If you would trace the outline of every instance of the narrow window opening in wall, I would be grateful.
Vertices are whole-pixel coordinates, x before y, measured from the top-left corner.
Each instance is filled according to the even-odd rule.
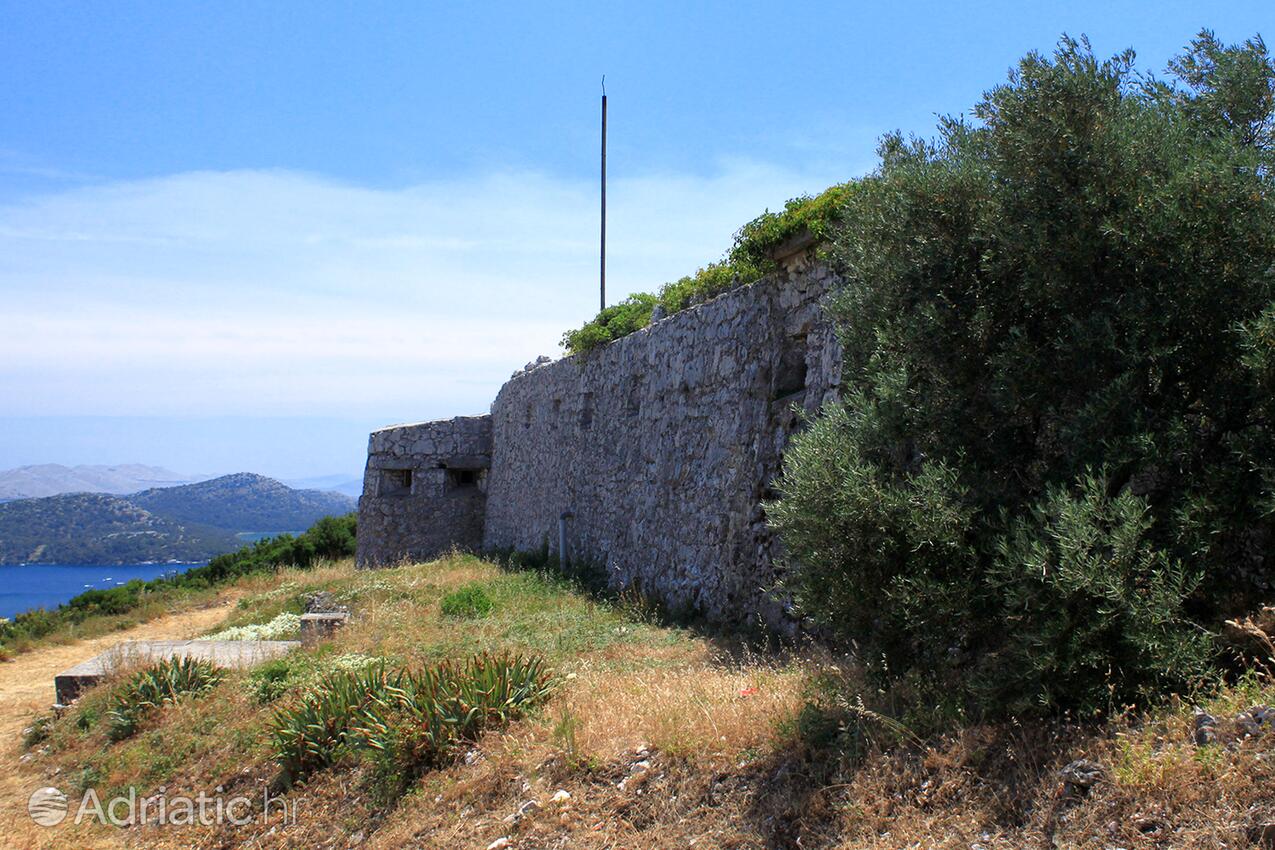
[[[781,353],[776,375],[775,390],[775,398],[780,399],[801,392],[806,388],[807,372],[806,356],[807,352],[807,335],[802,334],[791,336]]]
[[[553,399],[551,405],[552,414],[550,421],[550,428],[555,429],[559,427],[559,421],[561,410],[561,399]]]
[[[473,487],[477,486],[478,480],[478,471],[471,469],[446,469],[448,489],[460,489]]]
[[[629,380],[628,384],[626,402],[626,414],[630,417],[636,417],[640,414],[641,402],[641,385],[638,378],[634,377]]]
[[[582,396],[582,403],[580,419],[580,426],[581,430],[587,430],[591,428],[594,416],[594,394],[590,392],[585,392]]]
[[[530,429],[533,419],[533,405],[529,402],[526,407],[526,414],[524,424],[524,429]]]
[[[379,474],[378,495],[383,496],[405,496],[410,495],[412,487],[413,469],[382,469]]]

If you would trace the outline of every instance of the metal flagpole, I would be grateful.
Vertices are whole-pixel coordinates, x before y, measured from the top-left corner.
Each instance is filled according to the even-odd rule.
[[[606,308],[606,177],[607,135],[607,98],[605,88],[605,75],[602,80],[601,121],[601,221],[600,244],[600,311]]]

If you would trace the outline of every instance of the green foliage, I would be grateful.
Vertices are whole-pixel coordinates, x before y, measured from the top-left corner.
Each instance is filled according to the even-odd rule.
[[[1206,652],[1199,628],[1252,604],[1269,591],[1275,552],[1275,447],[1271,399],[1275,381],[1275,203],[1270,132],[1275,70],[1260,41],[1224,48],[1206,32],[1174,66],[1179,83],[1153,82],[1134,73],[1131,53],[1099,62],[1084,43],[1064,38],[1052,59],[1032,54],[975,108],[976,123],[946,118],[935,142],[886,137],[879,169],[848,192],[828,253],[847,281],[831,308],[844,349],[845,401],[814,422],[791,446],[772,515],[796,564],[789,583],[803,609],[831,632],[856,641],[883,683],[928,682],[935,692],[960,693],[979,710],[1095,710],[1189,683]]]
[[[147,715],[177,701],[183,694],[200,694],[212,689],[222,679],[222,671],[210,662],[198,659],[174,657],[160,661],[145,669],[138,671],[114,697],[112,706],[107,713],[108,726],[107,735],[110,740],[118,741],[132,736]]]
[[[250,474],[237,474],[189,485],[153,489],[126,496],[91,493],[64,494],[45,498],[21,499],[0,504],[0,563],[124,564],[157,561],[201,562],[236,549],[242,543],[236,532],[287,531],[307,528],[323,516],[346,513],[354,506],[345,495],[306,490],[293,490],[272,479]]]
[[[236,531],[284,531],[305,529],[325,516],[348,512],[353,505],[350,498],[342,494],[312,490],[295,490],[273,479],[250,473],[238,473],[188,485],[150,489],[127,497],[129,501],[153,513],[186,524],[196,523]]]
[[[789,239],[808,232],[821,240],[841,218],[856,183],[846,183],[832,187],[815,197],[805,196],[788,201],[783,212],[766,212],[740,229],[726,258],[699,269],[693,274],[665,284],[657,294],[638,293],[618,304],[606,308],[580,328],[563,334],[562,344],[569,354],[584,353],[647,326],[657,305],[667,316],[758,279],[776,268],[771,252]]]
[[[39,745],[48,739],[50,730],[54,720],[53,716],[37,716],[24,731],[22,745],[24,750],[29,750]]]
[[[450,758],[461,743],[473,741],[485,729],[503,725],[548,696],[551,681],[539,657],[482,654],[462,664],[447,662],[415,672],[404,669],[390,670],[382,663],[362,670],[329,675],[297,703],[275,712],[271,732],[283,784],[289,785],[348,756],[371,755],[384,784],[395,784],[400,793],[412,778]]]
[[[837,224],[842,221],[858,182],[853,181],[832,186],[816,196],[804,196],[788,201],[783,212],[766,212],[742,227],[735,237],[735,243],[729,255],[729,261],[732,266],[770,270],[773,266],[772,253],[785,242],[807,233],[821,241],[832,234]]]
[[[254,697],[259,704],[268,704],[282,696],[287,690],[294,675],[294,665],[290,658],[285,657],[270,660],[258,666],[253,670],[249,679],[249,686]]]
[[[440,604],[441,612],[447,616],[468,619],[475,619],[484,617],[490,614],[495,606],[481,585],[473,582],[444,596]]]
[[[97,493],[73,493],[42,498],[20,499],[0,504],[0,564],[41,563],[87,564],[96,563],[135,563],[175,559],[190,562],[206,560],[216,554],[233,549],[238,544],[234,532],[195,522],[186,522],[150,511],[124,497]]]
[[[355,549],[356,516],[351,514],[343,517],[323,517],[301,536],[283,535],[264,539],[231,553],[215,557],[207,565],[150,581],[135,580],[110,589],[92,589],[76,596],[52,611],[37,609],[16,615],[10,622],[0,623],[0,646],[8,646],[19,640],[37,639],[96,617],[125,615],[149,600],[167,595],[214,587],[253,573],[273,571],[286,567],[308,569],[318,562],[353,556]]]
[[[1075,493],[1060,488],[1052,491],[1027,515],[1015,518],[999,541],[988,582],[1003,602],[1003,642],[998,656],[978,685],[988,690],[988,701],[1019,712],[1031,711],[1033,701],[1047,706],[1065,704],[1116,709],[1131,700],[1142,704],[1170,687],[1202,677],[1210,646],[1206,634],[1184,621],[1179,604],[1198,586],[1200,577],[1155,547],[1148,536],[1153,524],[1146,501],[1128,492],[1107,496],[1104,477],[1087,476]]]
[[[565,333],[562,342],[563,346],[572,353],[587,351],[638,330],[649,324],[652,312],[657,302],[657,297],[643,292],[629,297],[619,303],[603,309],[596,318],[587,323],[579,329]]]

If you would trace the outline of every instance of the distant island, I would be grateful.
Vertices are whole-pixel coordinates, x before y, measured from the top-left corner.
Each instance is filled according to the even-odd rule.
[[[0,565],[24,564],[119,564],[157,562],[201,562],[243,546],[245,534],[265,532],[300,532],[324,516],[345,514],[355,509],[354,499],[336,492],[293,489],[273,479],[249,473],[239,473],[192,484],[147,489],[128,495],[73,493],[0,502]]]
[[[179,486],[209,479],[214,476],[179,473],[165,468],[134,463],[110,465],[82,465],[72,466],[50,463],[0,470],[0,501],[51,496],[69,493],[104,493],[116,495],[126,495],[150,488]]]

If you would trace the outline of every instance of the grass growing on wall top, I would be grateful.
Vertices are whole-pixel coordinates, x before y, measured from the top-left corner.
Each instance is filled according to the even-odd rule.
[[[789,239],[806,232],[822,239],[840,218],[858,182],[853,181],[833,186],[816,196],[804,196],[790,200],[781,212],[766,211],[736,232],[733,246],[725,258],[702,267],[693,274],[665,284],[657,293],[638,293],[604,309],[594,318],[579,328],[565,333],[561,343],[569,354],[585,353],[648,326],[657,307],[667,316],[756,280],[775,269],[772,252]]]

